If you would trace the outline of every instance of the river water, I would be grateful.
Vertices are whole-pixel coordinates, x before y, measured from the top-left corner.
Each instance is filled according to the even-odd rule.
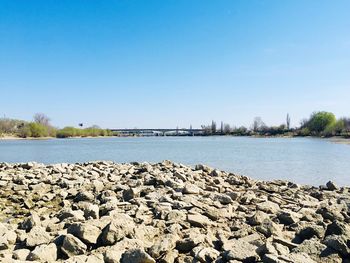
[[[0,141],[0,162],[24,162],[33,161],[45,163],[54,163],[67,162],[71,163],[98,160],[111,160],[117,162],[143,161],[158,162],[166,159],[190,165],[201,163],[217,168],[263,180],[285,179],[293,182],[314,185],[324,184],[330,179],[340,185],[350,185],[350,145],[336,144],[323,139],[305,138],[260,138],[219,136],[217,137],[146,137],[65,139],[35,140],[6,140]]]

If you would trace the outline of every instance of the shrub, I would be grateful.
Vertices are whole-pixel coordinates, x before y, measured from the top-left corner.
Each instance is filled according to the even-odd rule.
[[[31,131],[29,125],[27,124],[23,125],[18,131],[18,136],[19,136],[23,138],[31,137],[32,135],[31,136]]]
[[[306,123],[306,128],[308,128],[311,133],[315,134],[319,134],[324,131],[328,126],[330,127],[336,123],[336,118],[334,114],[329,112],[323,112],[316,112],[312,114],[310,118]]]
[[[32,122],[28,124],[31,135],[31,137],[36,137],[34,138],[43,137],[47,137],[49,135],[48,132],[48,128],[45,126],[41,124]]]
[[[327,136],[332,136],[339,135],[346,131],[345,126],[345,122],[341,119],[337,121],[336,122],[331,124],[326,127],[322,134],[322,135]]]

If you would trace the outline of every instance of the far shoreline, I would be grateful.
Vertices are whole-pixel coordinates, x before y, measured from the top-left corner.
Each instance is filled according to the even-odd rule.
[[[0,141],[26,140],[33,141],[38,140],[40,141],[45,140],[49,140],[58,139],[56,140],[65,139],[83,139],[106,138],[104,139],[113,138],[130,138],[153,137],[193,137],[191,136],[78,136],[62,138],[54,137],[29,137],[25,138],[14,136],[9,135],[0,136]],[[254,135],[246,136],[248,135],[243,136],[231,135],[209,135],[204,136],[193,136],[196,137],[223,137],[221,136],[230,137],[244,137],[260,139],[267,138],[280,138],[284,139],[301,138],[308,138],[323,139],[332,143],[346,145],[350,145],[350,138],[346,138],[341,136],[326,137],[310,136],[274,136]]]

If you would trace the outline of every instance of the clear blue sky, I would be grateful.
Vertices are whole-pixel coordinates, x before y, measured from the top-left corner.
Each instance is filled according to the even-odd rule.
[[[255,116],[260,116],[269,125],[282,124],[288,111],[295,126],[313,111],[322,110],[332,111],[338,116],[350,116],[350,1],[346,0],[328,1],[317,0],[300,1],[194,0],[138,1],[134,0],[108,1],[0,0],[0,114],[15,118],[30,120],[35,112],[43,112],[50,116],[53,124],[61,127],[83,122],[87,125],[96,124],[107,128],[187,127],[210,123],[212,119],[238,125],[249,125]]]

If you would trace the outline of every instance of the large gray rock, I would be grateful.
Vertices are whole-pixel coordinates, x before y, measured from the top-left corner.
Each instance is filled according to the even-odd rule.
[[[201,190],[200,189],[199,187],[193,184],[186,184],[185,187],[184,187],[182,192],[184,193],[182,194],[199,194]]]
[[[116,214],[115,216],[114,214],[114,219],[103,229],[101,237],[101,241],[103,245],[112,245],[119,241],[120,240],[125,237],[130,237],[133,233],[133,231],[135,227],[133,220],[130,216],[122,214]]]
[[[130,249],[123,254],[120,262],[123,263],[155,263],[156,261],[149,255],[144,251],[140,249]]]
[[[22,248],[24,249],[18,249],[13,251],[13,256],[12,256],[13,258],[21,261],[25,261],[30,253],[31,251],[28,249]]]
[[[195,227],[205,227],[211,224],[211,222],[209,218],[203,215],[199,214],[188,214],[187,217],[187,221],[192,225]]]
[[[213,248],[209,247],[203,247],[197,246],[199,247],[195,247],[192,251],[192,253],[195,259],[202,263],[213,262],[217,259],[219,258],[220,252]]]
[[[52,243],[48,245],[42,245],[35,247],[35,249],[29,253],[28,260],[34,261],[47,262],[55,262],[57,258],[57,248],[55,244],[53,243]]]
[[[232,240],[227,240],[223,242],[223,244],[222,248],[225,252],[224,253],[224,257],[228,260],[238,260],[246,262],[254,262],[259,259],[259,257],[256,251],[257,247],[243,240],[237,239],[230,239]]]
[[[176,243],[179,239],[180,238],[176,235],[172,234],[168,234],[166,235],[165,235],[160,239],[150,248],[149,252],[152,257],[157,258],[161,255],[168,251],[170,251],[174,249],[176,245]]]
[[[45,228],[37,226],[34,226],[28,234],[26,240],[26,246],[29,247],[34,247],[38,245],[49,243],[51,240],[51,238],[50,234],[46,232]]]
[[[76,223],[71,225],[67,230],[67,232],[77,237],[84,242],[88,244],[96,244],[97,240],[101,233],[101,231],[98,227],[94,226],[91,222],[87,221],[88,222],[80,223]]]
[[[333,235],[329,235],[331,236],[327,236],[324,241],[324,244],[333,249],[339,253],[343,256],[346,257],[350,255],[349,239],[345,236]]]
[[[62,252],[68,256],[68,257],[72,257],[72,256],[84,254],[87,249],[87,246],[80,240],[74,236],[70,234],[67,234],[63,239],[62,247],[61,248]]]

